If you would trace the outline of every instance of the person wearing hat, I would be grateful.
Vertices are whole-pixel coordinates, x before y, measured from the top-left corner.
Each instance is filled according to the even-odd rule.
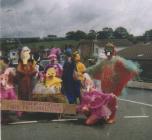
[[[133,79],[133,78],[139,74],[140,70],[139,71],[139,66],[135,63],[129,60],[127,60],[121,57],[116,55],[116,53],[115,46],[111,43],[107,43],[109,44],[106,44],[104,49],[106,57],[106,59],[103,59],[100,61],[95,65],[88,68],[87,71],[93,78],[101,81],[101,88],[102,92],[107,93],[112,93],[116,96],[120,96],[123,89],[129,80]],[[115,122],[115,112],[112,113],[110,117],[107,121],[108,123],[112,123]]]
[[[62,83],[62,87],[61,90],[63,94],[67,97],[68,101],[70,104],[74,104],[77,103],[77,98],[80,93],[79,92],[77,89],[77,83],[73,76],[74,71],[76,67],[75,62],[73,59],[72,54],[72,50],[71,48],[67,48],[65,51],[65,55],[66,55],[65,61],[63,67]]]
[[[63,69],[61,65],[59,64],[57,59],[57,55],[52,53],[51,51],[48,57],[50,61],[50,62],[45,68],[44,73],[46,73],[47,69],[52,67],[55,68],[56,72],[56,76],[60,78],[61,78]]]

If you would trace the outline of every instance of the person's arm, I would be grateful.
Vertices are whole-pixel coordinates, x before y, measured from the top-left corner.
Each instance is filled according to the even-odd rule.
[[[97,76],[100,75],[102,72],[102,68],[104,64],[103,62],[105,61],[102,60],[96,63],[96,64],[92,66],[87,68],[86,70],[86,74],[87,72],[91,77],[95,78],[99,77]]]
[[[118,57],[117,62],[116,60],[115,66],[116,70],[120,72],[124,72],[129,73],[135,75],[135,76],[139,74],[141,70],[140,71],[139,64],[134,62],[130,60],[125,59],[121,57]]]

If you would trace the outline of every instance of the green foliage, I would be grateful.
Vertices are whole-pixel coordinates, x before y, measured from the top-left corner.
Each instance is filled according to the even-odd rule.
[[[126,29],[123,27],[119,27],[115,29],[114,34],[115,38],[120,39],[127,39],[129,37],[129,33],[128,33],[127,29]]]
[[[113,29],[108,27],[104,28],[103,27],[102,31],[99,31],[98,34],[97,38],[100,39],[109,39],[114,38],[113,31]]]
[[[68,39],[75,40],[86,39],[87,37],[86,33],[82,31],[78,30],[76,31],[71,31],[66,33],[66,38]]]
[[[96,39],[96,32],[94,30],[90,30],[88,34],[87,35],[87,39],[91,40]]]

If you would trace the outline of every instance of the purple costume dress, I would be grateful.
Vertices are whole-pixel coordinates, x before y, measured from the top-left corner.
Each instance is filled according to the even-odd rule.
[[[79,105],[78,106],[77,111],[81,113],[83,113],[83,108],[85,107],[89,108],[90,114],[90,115],[94,115],[98,118],[96,119],[103,119],[101,118],[107,119],[111,116],[110,115],[116,111],[116,96],[113,94],[107,94],[100,92],[96,90],[89,92],[85,92],[82,96],[81,100],[81,104]]]

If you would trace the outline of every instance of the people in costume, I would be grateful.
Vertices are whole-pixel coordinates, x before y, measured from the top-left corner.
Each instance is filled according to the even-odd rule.
[[[38,82],[35,86],[33,90],[33,99],[43,100],[44,97],[47,101],[49,101],[61,103],[65,103],[67,102],[65,97],[62,93],[61,95],[61,86],[62,80],[60,78],[56,77],[56,70],[52,67],[50,68],[48,68],[45,74],[44,81],[42,82]]]
[[[54,67],[56,71],[56,75],[57,77],[61,77],[62,75],[63,68],[62,67],[58,62],[57,56],[60,55],[58,53],[58,49],[57,48],[55,49],[54,47],[52,51],[52,48],[48,57],[50,60],[50,62],[46,67],[44,71],[45,72],[46,72],[48,68],[53,67]]]
[[[92,125],[96,123],[101,119],[103,119],[108,120],[111,115],[115,115],[116,109],[116,96],[112,93],[106,94],[102,92],[95,89],[94,84],[92,80],[88,74],[86,72],[84,75],[84,79],[82,83],[84,88],[83,87],[83,92],[84,92],[81,97],[81,102],[79,106],[78,104],[77,111],[80,113],[85,114],[87,118],[86,119],[85,124],[88,125]]]
[[[75,70],[76,74],[75,76],[77,76],[75,78],[81,81],[83,81],[83,75],[86,70],[86,69],[85,65],[81,62],[81,58],[79,53],[77,52],[79,51],[77,51],[73,53],[73,55],[76,66]]]
[[[96,79],[101,80],[101,87],[103,92],[111,93],[111,92],[118,96],[120,95],[122,90],[129,80],[133,79],[134,77],[138,75],[140,71],[139,68],[138,64],[135,63],[130,60],[127,60],[119,56],[116,56],[115,46],[113,44],[109,43],[105,45],[105,54],[107,58],[105,59],[101,59],[97,64],[93,66],[88,68],[87,71],[88,72]]]
[[[7,68],[4,72],[4,73],[0,75],[0,98],[3,99],[17,99],[17,98],[14,86],[14,81],[13,77],[14,79],[16,73],[15,71],[15,68]]]
[[[75,70],[76,66],[75,62],[72,56],[72,50],[71,48],[67,48],[65,51],[65,53],[66,57],[65,62],[63,66],[63,70],[62,81],[63,81],[62,84],[62,92],[65,96],[66,95],[67,98],[70,104],[78,103],[77,102],[77,97],[81,96],[80,95],[80,93],[79,84],[76,83],[78,83],[76,79],[75,79],[73,75]]]
[[[0,76],[0,100],[17,100],[17,97],[14,85],[14,78],[16,74],[16,72],[15,68],[7,68],[2,75],[1,73]],[[6,122],[10,121],[9,114],[8,112],[10,111],[2,111],[1,114],[2,112],[1,118],[2,116],[2,123],[8,123]],[[21,116],[22,113],[21,112],[17,112],[17,116]]]
[[[112,93],[117,96],[120,96],[123,88],[124,88],[128,81],[134,78],[139,72],[140,71],[137,64],[129,60],[127,60],[119,56],[116,56],[115,46],[113,44],[109,43],[105,45],[105,54],[107,58],[100,61],[95,65],[91,67],[88,68],[87,71],[92,77],[101,81],[101,89],[103,93]],[[109,122],[114,122],[115,120],[115,115],[114,115],[110,117]]]
[[[31,54],[30,56],[31,50],[26,46],[24,47],[23,47],[20,54],[20,58],[19,63],[17,67],[17,71],[18,85],[18,95],[19,99],[24,100],[30,100],[31,98],[33,86],[33,77],[35,76],[36,72],[35,64],[33,60],[31,58]]]
[[[45,80],[45,86],[47,87],[51,87],[55,89],[53,90],[57,90],[59,94],[61,88],[61,84],[62,80],[56,77],[56,72],[54,68],[49,68],[46,73]]]
[[[60,58],[61,50],[60,48],[54,48],[56,47],[53,48],[50,50],[50,54],[55,54],[57,57],[57,61],[60,62]]]
[[[81,102],[81,90],[83,78],[84,78],[83,75],[86,70],[86,69],[85,65],[81,62],[81,58],[79,52],[77,51],[76,50],[73,54],[73,59],[75,63],[75,67],[74,71],[73,76],[75,80],[75,86],[76,88],[75,89],[77,93],[77,96]]]

